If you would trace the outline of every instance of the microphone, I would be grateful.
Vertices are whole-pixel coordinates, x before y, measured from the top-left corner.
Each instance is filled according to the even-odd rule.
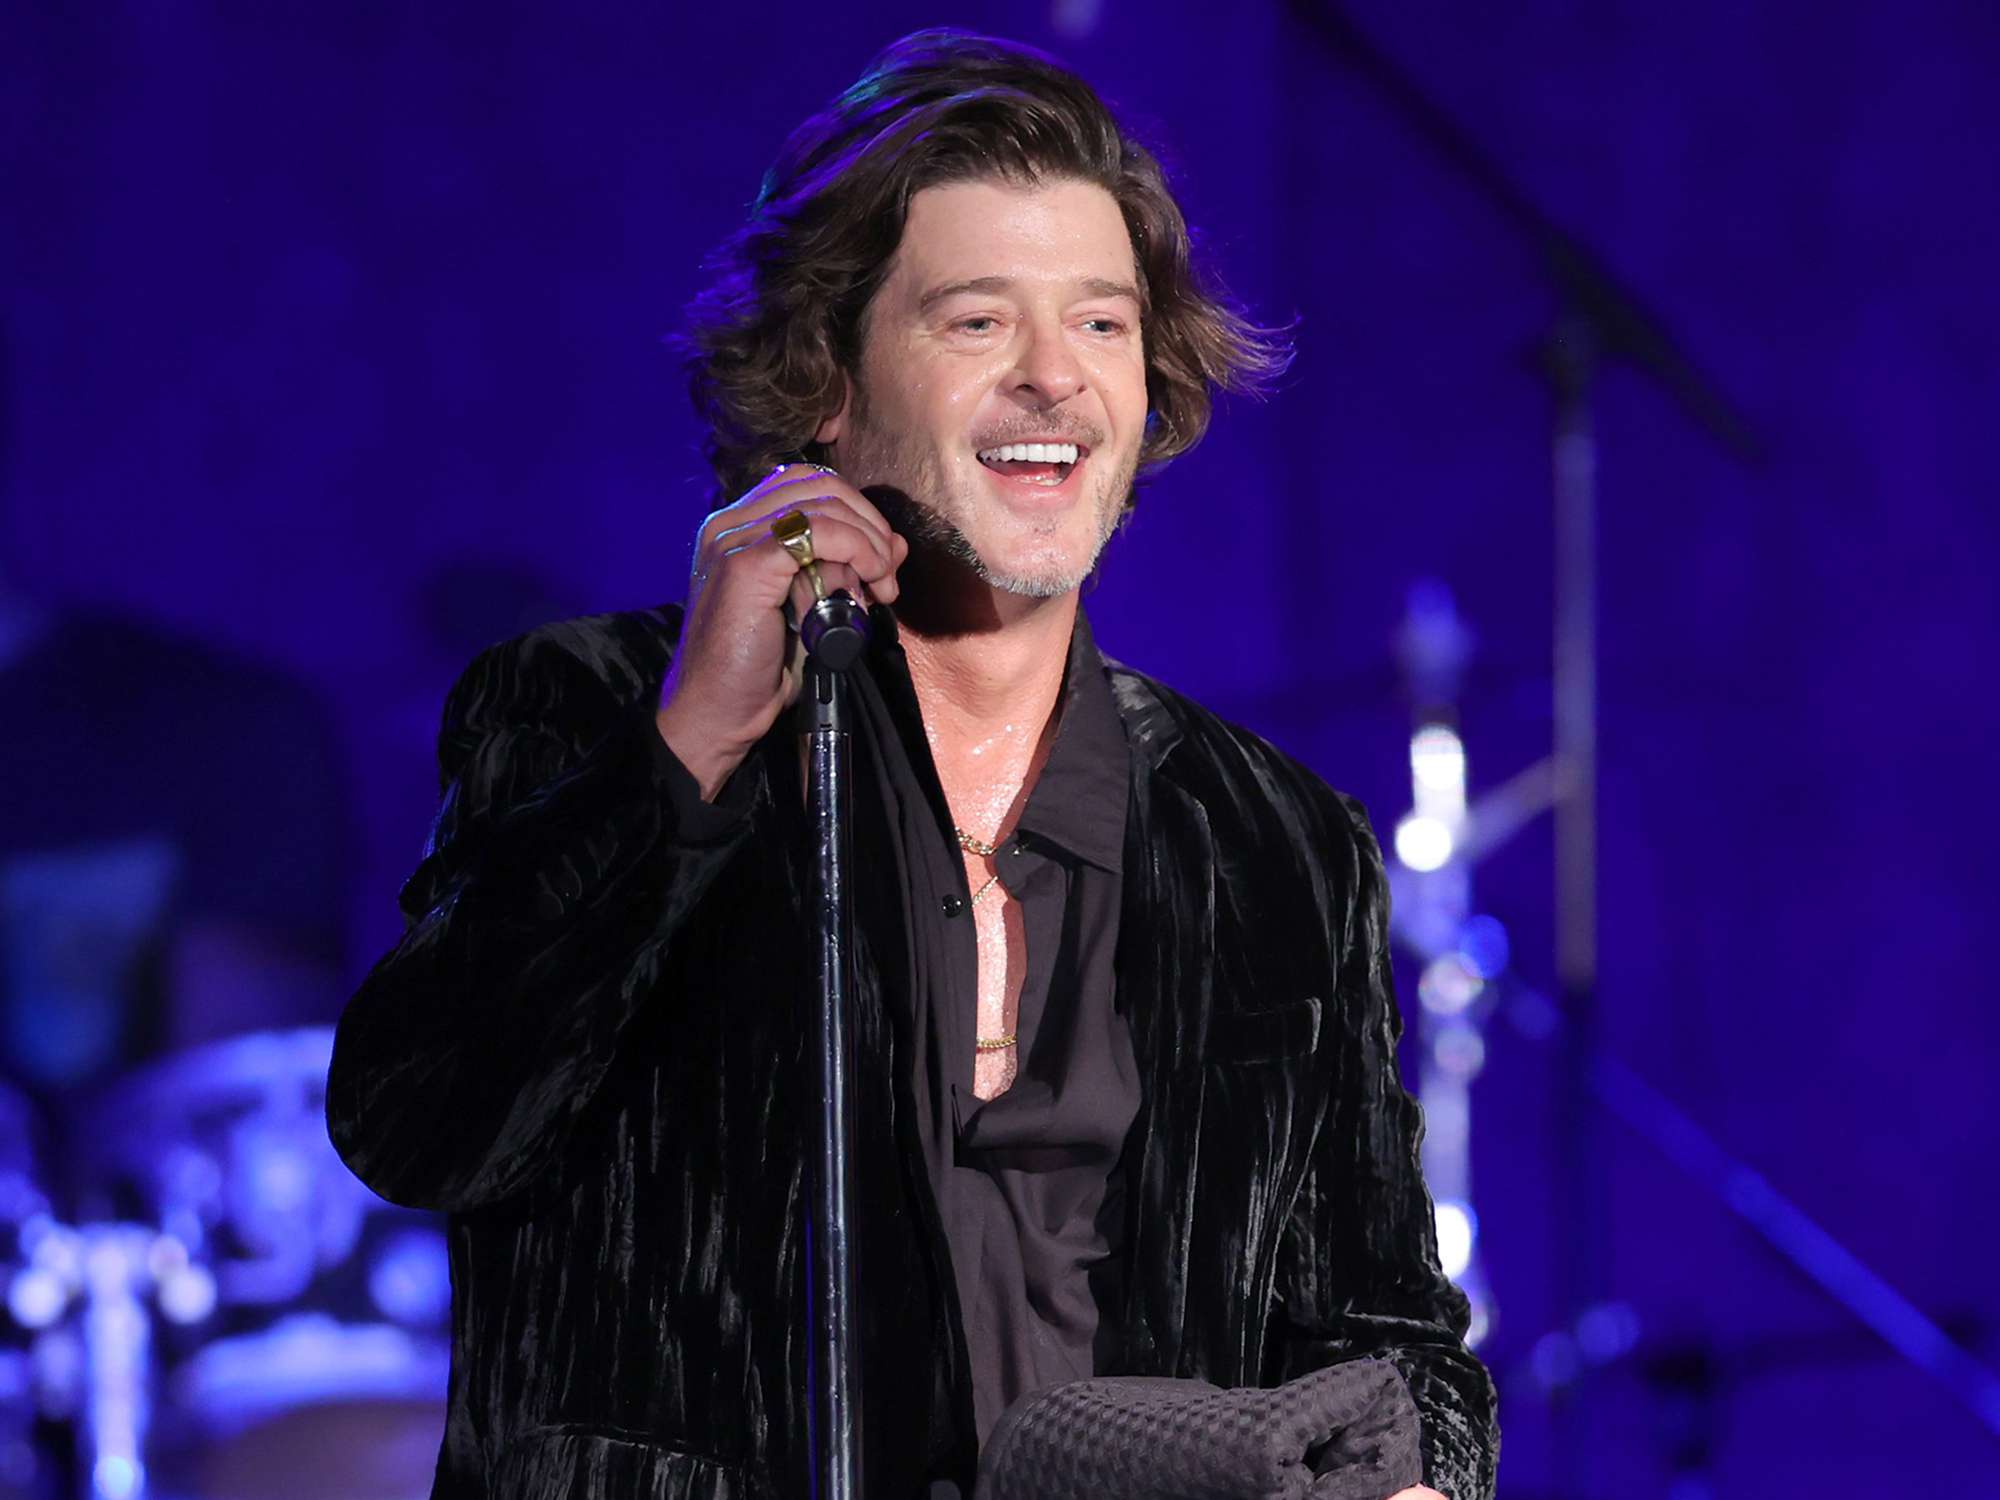
[[[865,651],[872,636],[872,626],[866,609],[843,588],[817,599],[799,625],[800,640],[809,656],[830,671],[845,672]]]

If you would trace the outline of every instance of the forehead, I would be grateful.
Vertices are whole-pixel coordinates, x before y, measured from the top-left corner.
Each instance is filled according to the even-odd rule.
[[[1132,282],[1136,263],[1122,213],[1111,193],[1092,183],[1065,179],[1033,184],[983,179],[925,187],[911,198],[903,234],[882,290],[898,301],[914,304],[927,290],[942,283],[996,277],[1031,285],[1058,286],[1089,281]]]

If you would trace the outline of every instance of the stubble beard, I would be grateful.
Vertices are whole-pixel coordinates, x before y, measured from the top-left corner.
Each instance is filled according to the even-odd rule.
[[[964,530],[945,513],[913,495],[902,522],[913,549],[953,560],[996,591],[1031,599],[1051,599],[1075,591],[1089,578],[1126,509],[1137,465],[1129,462],[1107,485],[1096,490],[1088,502],[1095,513],[1096,530],[1084,557],[1063,567],[1048,566],[1017,571],[1006,570],[984,555]]]
[[[1080,588],[1094,571],[1101,553],[1129,510],[1138,464],[1136,449],[1122,460],[1119,468],[1088,497],[1097,530],[1083,559],[1059,571],[1049,568],[1019,572],[1002,569],[986,557],[946,509],[957,497],[951,478],[935,453],[926,445],[877,420],[864,382],[857,379],[852,386],[852,437],[860,440],[843,458],[842,468],[874,477],[890,492],[891,521],[904,533],[913,551],[952,561],[998,591],[1029,599],[1056,598]],[[977,498],[969,498],[957,509],[968,515],[976,512]],[[1104,451],[1093,449],[1093,460]]]
[[[873,424],[863,404],[857,399],[856,433],[866,435],[859,451],[844,456],[844,468],[882,478],[882,484],[904,503],[892,502],[892,521],[908,539],[913,551],[955,562],[995,590],[1030,599],[1052,599],[1076,590],[1090,577],[1102,552],[1128,508],[1137,469],[1137,453],[1124,458],[1119,469],[1094,487],[1086,502],[1094,511],[1095,531],[1085,556],[1067,566],[1008,570],[984,555],[952,514],[973,514],[979,502],[973,497],[956,506],[956,487],[936,457],[922,446]]]

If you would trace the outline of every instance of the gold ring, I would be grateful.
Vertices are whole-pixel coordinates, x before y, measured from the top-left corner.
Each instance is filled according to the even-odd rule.
[[[803,511],[792,510],[784,513],[773,522],[771,534],[801,569],[813,567],[817,559],[812,540],[810,519]]]
[[[818,600],[829,596],[819,569],[811,538],[811,525],[809,517],[801,511],[793,510],[783,514],[773,523],[772,534],[805,575]]]

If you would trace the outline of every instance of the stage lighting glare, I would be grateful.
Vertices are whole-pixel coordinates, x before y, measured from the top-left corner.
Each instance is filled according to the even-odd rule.
[[[1630,1305],[1620,1302],[1608,1302],[1591,1306],[1578,1319],[1576,1331],[1577,1343],[1583,1354],[1594,1364],[1608,1363],[1626,1353],[1637,1343],[1639,1332],[1639,1316]]]
[[[1552,1330],[1537,1341],[1530,1354],[1530,1364],[1537,1384],[1545,1391],[1553,1391],[1569,1385],[1580,1372],[1581,1364],[1575,1343],[1567,1333]]]
[[[1462,742],[1456,732],[1447,726],[1435,723],[1422,726],[1411,739],[1411,771],[1419,793],[1434,793],[1447,802],[1463,806],[1466,775],[1466,758]]]
[[[1458,1023],[1441,1030],[1433,1042],[1433,1056],[1439,1069],[1447,1075],[1462,1080],[1468,1080],[1480,1073],[1484,1063],[1484,1044],[1482,1034],[1472,1026]]]
[[[123,1287],[139,1268],[131,1247],[120,1235],[107,1234],[100,1236],[94,1235],[85,1252],[83,1266],[85,1279],[95,1289]]]
[[[433,1230],[413,1230],[400,1234],[385,1246],[370,1271],[368,1281],[370,1296],[379,1310],[398,1323],[420,1327],[442,1322],[450,1313],[449,1252],[442,1236]]]
[[[0,1170],[0,1223],[22,1224],[41,1213],[45,1199],[25,1173],[17,1170]]]
[[[256,1203],[267,1211],[281,1213],[297,1211],[307,1203],[313,1183],[312,1165],[291,1142],[258,1140],[250,1154],[249,1168]]]
[[[134,1460],[120,1455],[107,1455],[98,1459],[93,1472],[93,1486],[95,1493],[107,1500],[127,1500],[139,1490],[142,1470]]]
[[[1418,981],[1419,1001],[1425,1010],[1435,1015],[1449,1016],[1461,1013],[1477,999],[1484,989],[1484,980],[1460,952],[1450,952],[1441,955],[1426,966]]]
[[[1451,860],[1454,844],[1451,829],[1438,818],[1413,813],[1402,819],[1394,830],[1394,846],[1398,858],[1407,868],[1420,873],[1429,873],[1443,868]]]
[[[1468,1296],[1469,1308],[1468,1327],[1465,1340],[1468,1347],[1477,1349],[1492,1330],[1492,1310],[1483,1296],[1473,1294]]]
[[[162,1314],[171,1322],[182,1325],[197,1323],[208,1317],[215,1307],[217,1299],[217,1284],[212,1274],[201,1266],[183,1265],[160,1280],[157,1287],[157,1299]]]
[[[45,1217],[40,1217],[22,1228],[21,1241],[23,1252],[36,1268],[45,1270],[66,1282],[74,1282],[80,1278],[82,1271],[82,1250],[80,1238],[75,1231],[60,1225]]]
[[[1449,1089],[1434,1092],[1423,1100],[1425,1120],[1425,1148],[1427,1152],[1463,1153],[1469,1139],[1469,1112],[1464,1091],[1460,1089]]]
[[[155,1238],[147,1251],[147,1271],[156,1282],[166,1280],[187,1266],[190,1259],[186,1245],[174,1235],[162,1234]]]
[[[1505,972],[1509,959],[1510,945],[1504,926],[1494,917],[1482,914],[1471,917],[1464,922],[1457,936],[1456,945],[1468,966],[1484,980],[1493,980]]]
[[[37,1330],[47,1327],[61,1314],[67,1299],[63,1281],[54,1273],[44,1268],[35,1267],[20,1272],[13,1277],[8,1288],[7,1302],[10,1313],[23,1328]]]
[[[1447,1276],[1455,1280],[1466,1272],[1471,1263],[1476,1234],[1476,1217],[1468,1204],[1447,1200],[1436,1204],[1435,1221],[1441,1266]]]

